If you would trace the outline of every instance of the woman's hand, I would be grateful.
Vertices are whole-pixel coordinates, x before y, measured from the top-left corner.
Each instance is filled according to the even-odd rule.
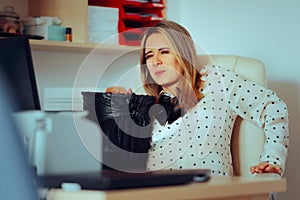
[[[270,164],[267,162],[263,162],[259,164],[258,165],[252,166],[251,165],[250,170],[252,174],[257,173],[259,174],[264,173],[276,173],[280,175],[281,173],[281,168],[275,165]]]
[[[111,87],[107,88],[105,92],[107,93],[120,94],[132,94],[132,90],[130,87],[127,91],[124,87],[116,86]]]

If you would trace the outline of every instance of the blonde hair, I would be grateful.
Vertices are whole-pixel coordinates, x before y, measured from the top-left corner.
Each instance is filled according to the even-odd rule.
[[[177,61],[182,68],[183,72],[183,77],[180,90],[176,96],[179,100],[180,106],[188,109],[194,106],[203,96],[199,90],[202,83],[200,79],[200,75],[197,62],[197,55],[195,46],[190,34],[185,28],[180,25],[176,23],[171,21],[164,20],[159,22],[154,26],[147,29],[144,34],[141,43],[140,63],[141,67],[141,72],[143,85],[145,90],[148,95],[156,96],[158,100],[159,95],[162,90],[162,86],[155,83],[151,76],[149,72],[146,64],[145,53],[145,48],[146,42],[149,36],[155,33],[159,33],[163,35],[170,43],[175,52],[176,57]]]

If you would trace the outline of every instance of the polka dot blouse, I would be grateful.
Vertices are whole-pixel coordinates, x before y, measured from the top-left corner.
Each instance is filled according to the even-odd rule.
[[[288,113],[286,104],[272,91],[247,80],[233,72],[221,67],[207,66],[202,68],[200,72],[205,83],[201,89],[204,96],[195,107],[189,110],[186,114],[170,124],[162,125],[155,120],[147,167],[148,170],[171,169],[182,169],[205,168],[211,169],[213,175],[233,175],[232,159],[230,149],[231,136],[234,123],[237,116],[240,116],[245,119],[260,127],[264,127],[266,138],[263,151],[261,155],[261,161],[265,161],[279,166],[284,170],[288,144]]]

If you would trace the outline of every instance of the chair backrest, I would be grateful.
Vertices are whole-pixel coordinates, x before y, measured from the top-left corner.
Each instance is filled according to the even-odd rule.
[[[240,176],[250,176],[251,174],[249,168],[253,165],[258,164],[261,152],[262,152],[265,139],[265,136],[262,128],[257,127],[249,122],[238,117],[235,123],[232,138],[231,148],[233,160],[234,174]],[[263,86],[267,87],[267,82],[264,64],[260,61],[256,59],[238,56],[230,55],[208,55],[210,56],[199,55],[199,61],[202,66],[209,64],[217,65],[225,67],[235,72],[240,75],[249,80],[257,83]]]

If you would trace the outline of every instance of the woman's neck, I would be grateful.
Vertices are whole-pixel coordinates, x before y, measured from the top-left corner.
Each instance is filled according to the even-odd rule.
[[[170,94],[174,96],[177,96],[178,94],[179,88],[177,87],[162,87],[164,92]]]
[[[180,91],[182,80],[179,81],[173,84],[165,86],[162,86],[164,92],[165,92],[174,96],[178,96],[181,92]]]

